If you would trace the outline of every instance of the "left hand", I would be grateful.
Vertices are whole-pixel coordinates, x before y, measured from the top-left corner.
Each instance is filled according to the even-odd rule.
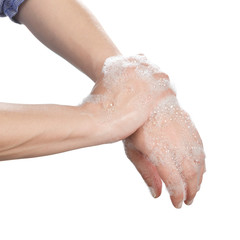
[[[162,182],[163,180],[168,190],[173,204],[176,208],[181,208],[183,201],[190,206],[200,186],[205,168],[205,156],[201,139],[189,116],[185,111],[181,109],[174,94],[171,93],[161,99],[158,106],[154,109],[150,116],[143,126],[130,136],[124,140],[125,149],[127,156],[132,162],[140,173],[147,184],[150,188],[152,195],[156,198],[160,196],[162,188]]]

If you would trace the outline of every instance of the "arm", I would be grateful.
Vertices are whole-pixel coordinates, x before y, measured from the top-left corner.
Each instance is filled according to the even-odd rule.
[[[62,152],[88,146],[99,144],[101,143],[101,138],[99,128],[104,135],[104,130],[97,125],[93,115],[88,110],[85,106],[76,107],[70,106],[50,105],[32,105],[0,103],[0,160],[4,160],[34,157]]]
[[[103,125],[101,120],[105,113],[101,106],[81,106],[77,107],[53,105],[25,105],[0,103],[0,160],[14,159],[39,156],[52,154],[88,146],[111,142],[115,135],[112,133],[106,133],[106,125]],[[38,39],[51,49],[71,63],[86,74],[94,81],[101,78],[102,65],[107,57],[120,54],[117,49],[91,14],[80,4],[73,0],[26,0],[20,7],[19,12],[16,16],[16,19],[27,26]]]
[[[90,97],[93,101],[87,102],[79,107],[73,107],[50,105],[23,105],[1,104],[0,117],[1,138],[0,143],[1,159],[8,159],[39,156],[46,155],[92,145],[114,142],[125,138],[134,132],[146,121],[157,92],[151,93],[152,88],[149,84],[149,80],[136,74],[137,66],[141,66],[141,70],[146,69],[145,56],[111,59],[105,67],[106,74],[102,74],[102,68],[106,58],[120,53],[104,32],[92,15],[75,0],[27,0],[21,5],[17,20],[25,24],[43,43],[80,69],[96,82]],[[114,68],[120,69],[116,75]],[[141,108],[138,107],[141,100]]]
[[[193,136],[191,132],[196,132],[194,126],[192,131],[177,118],[173,125],[168,125],[165,136],[161,125],[155,126],[156,122],[148,119],[150,113],[153,109],[157,102],[161,103],[161,94],[153,94],[151,87],[146,82],[139,79],[139,74],[135,74],[129,69],[124,69],[123,74],[125,88],[118,84],[114,86],[116,77],[109,78],[113,83],[107,90],[104,86],[103,75],[101,71],[105,59],[111,56],[120,55],[119,51],[105,33],[99,24],[89,12],[79,3],[75,0],[28,0],[21,6],[19,14],[16,16],[18,21],[26,25],[35,36],[47,46],[89,76],[96,84],[92,92],[93,96],[106,96],[100,104],[88,103],[95,113],[96,119],[103,119],[98,123],[104,123],[100,133],[96,132],[91,135],[91,131],[82,131],[88,135],[80,134],[80,142],[68,141],[61,139],[72,139],[71,137],[75,127],[81,132],[78,127],[73,124],[70,131],[67,127],[72,118],[65,121],[63,130],[55,117],[60,115],[52,115],[53,121],[45,128],[35,128],[46,134],[41,135],[38,131],[34,136],[45,136],[52,145],[52,149],[48,152],[49,143],[46,148],[42,147],[47,141],[43,141],[41,137],[37,137],[40,144],[40,149],[36,151],[40,155],[54,152],[58,152],[89,145],[110,142],[126,138],[131,135],[125,142],[126,153],[146,181],[155,198],[161,194],[162,179],[167,186],[173,203],[175,207],[181,207],[183,200],[187,204],[191,203],[201,183],[203,174],[205,170],[204,155],[200,138],[197,133]],[[47,135],[47,129],[51,129],[50,125],[55,126],[55,120],[58,130],[51,135]],[[150,74],[150,78],[167,78],[156,72]],[[165,154],[161,150],[161,142],[169,144],[169,149],[164,148]],[[162,137],[157,145],[149,146],[147,139],[153,144],[158,137]],[[80,128],[85,123],[83,119],[77,123]],[[56,144],[52,141],[54,134],[57,134]],[[181,143],[187,143],[188,147],[182,146]],[[173,118],[170,113],[169,117],[170,123]],[[32,138],[30,133],[26,141]],[[184,156],[177,156],[180,151]],[[174,133],[173,139],[169,133]],[[177,139],[180,144],[175,145]],[[154,88],[157,83],[153,81]],[[147,76],[142,74],[143,79]],[[131,62],[131,57],[127,62]],[[146,73],[145,68],[142,73]],[[152,154],[153,149],[156,154]],[[190,135],[193,139],[189,140]]]
[[[18,21],[22,23],[43,43],[52,50],[61,56],[87,75],[94,81],[101,78],[101,69],[106,58],[112,56],[120,54],[117,48],[104,31],[92,14],[81,4],[74,0],[26,0],[21,6],[16,17]]]

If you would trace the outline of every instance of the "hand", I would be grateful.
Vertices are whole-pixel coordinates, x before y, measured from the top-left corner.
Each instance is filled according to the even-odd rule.
[[[156,104],[160,97],[159,93],[169,88],[168,87],[169,81],[167,75],[160,72],[160,69],[156,66],[148,62],[145,56],[141,55],[126,57],[120,56],[108,58],[105,63],[102,71],[103,73],[103,77],[97,81],[91,93],[84,101],[82,105],[87,108],[92,115],[98,122],[99,136],[98,144],[113,142],[124,139],[137,130],[147,119],[151,111]]]
[[[136,167],[149,187],[154,197],[159,197],[162,189],[162,182],[163,180],[168,190],[173,204],[176,208],[181,208],[183,201],[190,206],[200,186],[205,168],[205,157],[202,142],[199,135],[188,114],[181,109],[174,94],[168,95],[162,98],[157,106],[151,113],[149,118],[142,127],[124,141],[125,150],[128,157]]]

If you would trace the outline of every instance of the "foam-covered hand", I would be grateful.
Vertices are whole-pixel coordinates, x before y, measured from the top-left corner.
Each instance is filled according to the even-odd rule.
[[[149,118],[141,128],[125,140],[124,143],[127,156],[134,164],[148,185],[154,197],[160,196],[162,188],[162,181],[164,182],[169,192],[173,204],[176,208],[180,208],[184,200],[186,204],[191,204],[200,186],[205,168],[205,156],[201,139],[197,131],[188,114],[181,109],[174,94],[170,94],[162,99],[151,113]]]
[[[97,81],[91,93],[84,101],[82,105],[86,106],[93,118],[97,120],[98,126],[97,131],[99,132],[97,144],[113,142],[124,139],[137,130],[147,119],[151,111],[156,104],[160,96],[159,93],[168,89],[169,80],[167,79],[165,74],[161,73],[159,67],[153,64],[149,63],[145,56],[141,55],[127,57],[121,56],[116,56],[106,59],[103,68],[103,78]]]

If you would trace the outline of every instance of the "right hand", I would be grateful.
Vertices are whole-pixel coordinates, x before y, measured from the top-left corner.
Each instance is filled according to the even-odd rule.
[[[137,130],[146,121],[149,116],[150,112],[156,104],[159,98],[161,97],[159,93],[163,90],[168,88],[168,76],[160,71],[158,67],[149,63],[144,55],[138,55],[131,57],[127,57],[118,56],[107,59],[103,68],[104,77],[97,81],[91,93],[84,101],[82,105],[89,109],[93,117],[97,122],[99,132],[98,136],[100,144],[113,142],[124,139]]]

